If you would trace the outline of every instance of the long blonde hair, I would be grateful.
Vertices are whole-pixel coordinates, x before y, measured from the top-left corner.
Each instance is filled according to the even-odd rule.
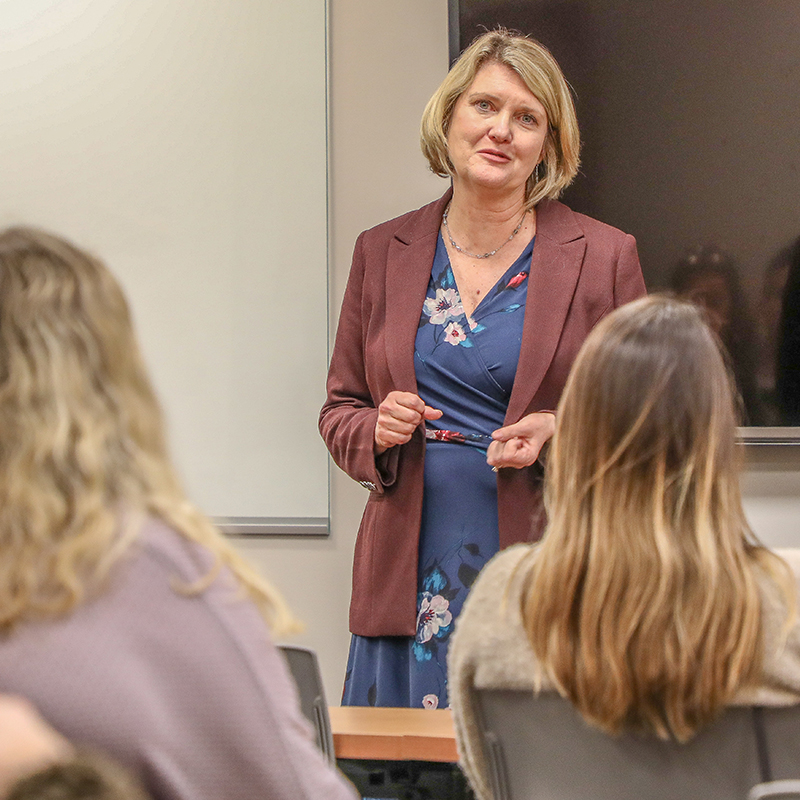
[[[789,608],[793,608],[792,582],[784,562],[757,544],[742,511],[739,483],[739,453],[735,441],[737,415],[731,380],[716,340],[694,306],[655,295],[623,307],[604,319],[587,339],[575,363],[560,404],[546,480],[546,502],[550,522],[543,541],[527,562],[522,608],[525,627],[542,670],[590,723],[612,734],[631,728],[685,741],[710,720],[741,690],[758,681],[763,658],[761,601],[757,573],[764,570],[783,590]]]
[[[24,619],[67,613],[100,587],[109,570],[135,540],[135,528],[121,536],[121,519],[136,520],[148,514],[160,518],[186,538],[205,546],[219,565],[227,565],[276,631],[288,630],[293,622],[279,595],[245,563],[206,517],[188,502],[168,457],[161,412],[141,357],[126,301],[118,282],[101,262],[59,237],[30,228],[13,228],[0,233],[0,550],[0,632],[7,632]]]

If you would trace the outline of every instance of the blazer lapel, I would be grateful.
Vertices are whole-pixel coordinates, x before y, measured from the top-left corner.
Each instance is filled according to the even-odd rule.
[[[517,371],[505,419],[505,425],[514,422],[524,415],[535,395],[554,356],[575,290],[586,250],[585,237],[571,210],[559,202],[544,200],[537,207],[537,231],[532,257],[522,341]]]
[[[415,340],[423,304],[427,290],[443,212],[451,194],[450,189],[443,197],[412,214],[398,229],[389,243],[386,268],[386,328],[384,332],[387,362],[393,383],[398,390],[416,392],[417,388],[414,364]]]

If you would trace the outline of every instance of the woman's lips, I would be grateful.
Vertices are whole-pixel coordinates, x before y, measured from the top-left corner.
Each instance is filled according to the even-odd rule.
[[[505,163],[510,161],[510,157],[499,151],[491,150],[482,150],[478,152],[487,159],[496,163]]]

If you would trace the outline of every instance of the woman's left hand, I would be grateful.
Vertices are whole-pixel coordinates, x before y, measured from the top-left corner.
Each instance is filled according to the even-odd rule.
[[[518,469],[532,465],[538,458],[541,448],[553,435],[555,428],[555,415],[548,412],[536,412],[523,417],[519,422],[495,430],[492,434],[493,441],[487,450],[487,463],[496,469],[507,467]]]

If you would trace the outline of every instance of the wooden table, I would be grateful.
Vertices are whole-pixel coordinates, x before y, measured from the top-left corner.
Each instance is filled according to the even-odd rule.
[[[458,761],[451,711],[447,709],[349,707],[330,707],[330,716],[336,755],[338,758],[397,761],[402,760],[440,762],[454,762]]]

